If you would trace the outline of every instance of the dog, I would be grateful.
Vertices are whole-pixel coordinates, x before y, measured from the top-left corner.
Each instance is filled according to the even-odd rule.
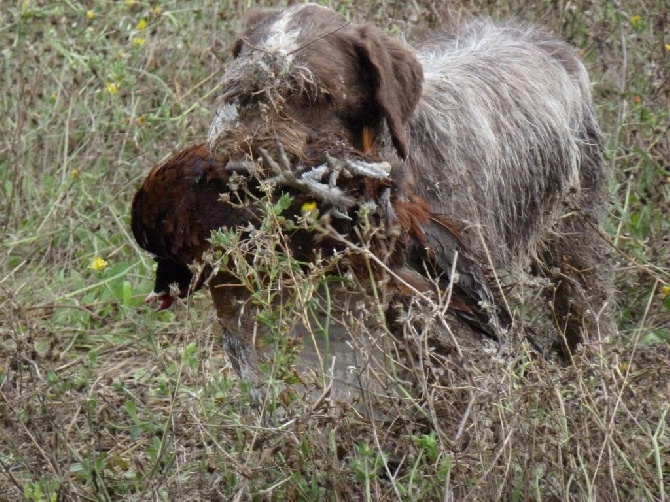
[[[263,138],[278,138],[294,161],[309,157],[310,144],[322,137],[348,143],[365,154],[378,154],[393,165],[391,174],[400,191],[427,200],[433,213],[446,215],[462,224],[465,244],[478,261],[511,278],[519,270],[530,271],[552,285],[549,290],[559,349],[568,357],[583,341],[616,333],[612,310],[614,296],[607,246],[601,237],[601,224],[607,201],[605,190],[609,173],[602,157],[602,137],[595,115],[588,74],[575,49],[537,26],[513,22],[495,24],[487,19],[472,19],[455,28],[439,29],[413,47],[373,26],[353,23],[334,10],[313,4],[301,4],[282,9],[262,9],[249,13],[232,48],[232,59],[225,69],[208,141],[214,151]]]

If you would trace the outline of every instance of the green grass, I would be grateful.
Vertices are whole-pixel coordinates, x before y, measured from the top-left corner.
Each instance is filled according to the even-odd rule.
[[[514,15],[544,23],[581,48],[590,70],[612,172],[612,204],[607,228],[617,265],[621,337],[590,348],[573,366],[562,367],[540,360],[520,342],[511,358],[496,358],[473,343],[460,342],[461,356],[431,356],[426,335],[437,318],[429,311],[395,344],[380,326],[378,298],[367,298],[368,310],[347,312],[324,288],[328,280],[320,268],[305,270],[279,258],[265,265],[292,294],[273,304],[270,289],[257,288],[257,304],[281,341],[284,358],[268,370],[273,390],[261,415],[249,407],[224,353],[209,298],[204,293],[168,312],[151,312],[141,302],[152,287],[152,259],[138,248],[129,233],[130,200],[149,167],[185,145],[205,138],[234,27],[249,2],[51,2],[26,0],[5,5],[0,13],[0,383],[0,500],[243,500],[593,500],[668,500],[670,493],[670,201],[669,140],[670,46],[667,2],[659,0],[532,2],[523,0],[447,2],[454,12],[488,13],[500,19]],[[367,396],[353,403],[321,395],[329,384],[323,373],[295,375],[291,368],[298,346],[329,335],[332,328],[314,313],[324,311],[339,319],[367,359],[366,377],[393,397]],[[414,27],[435,25],[439,2],[335,2],[341,11],[411,37]],[[304,341],[281,336],[302,323],[313,326]],[[102,271],[90,268],[97,256],[108,262]],[[364,417],[371,408],[379,415],[375,422]],[[410,386],[406,374],[418,376]]]

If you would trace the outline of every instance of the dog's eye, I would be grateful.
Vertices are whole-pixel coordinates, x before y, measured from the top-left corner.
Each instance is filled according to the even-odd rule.
[[[325,92],[319,92],[312,89],[297,90],[286,97],[287,109],[288,114],[305,124],[316,124],[320,125],[330,117],[334,109],[332,96]]]
[[[289,97],[296,101],[302,106],[328,108],[332,103],[332,96],[324,90],[311,87],[304,87],[290,93]]]

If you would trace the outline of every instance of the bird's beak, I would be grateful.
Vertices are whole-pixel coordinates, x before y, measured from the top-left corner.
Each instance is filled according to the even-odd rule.
[[[149,304],[153,304],[157,303],[156,311],[161,311],[169,308],[175,300],[175,297],[168,293],[162,292],[152,292],[145,299],[144,303]]]

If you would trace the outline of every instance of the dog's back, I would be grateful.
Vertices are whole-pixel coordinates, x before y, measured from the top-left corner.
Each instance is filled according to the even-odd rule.
[[[414,189],[431,203],[435,211],[457,216],[469,226],[473,249],[482,249],[480,235],[498,267],[513,259],[535,254],[537,242],[543,240],[559,215],[562,198],[571,190],[600,191],[604,173],[600,153],[600,134],[594,117],[588,77],[575,49],[535,27],[510,24],[497,26],[484,19],[470,21],[455,32],[436,34],[417,48],[416,55],[424,69],[423,93],[408,127],[410,157],[397,174],[412,177]]]

